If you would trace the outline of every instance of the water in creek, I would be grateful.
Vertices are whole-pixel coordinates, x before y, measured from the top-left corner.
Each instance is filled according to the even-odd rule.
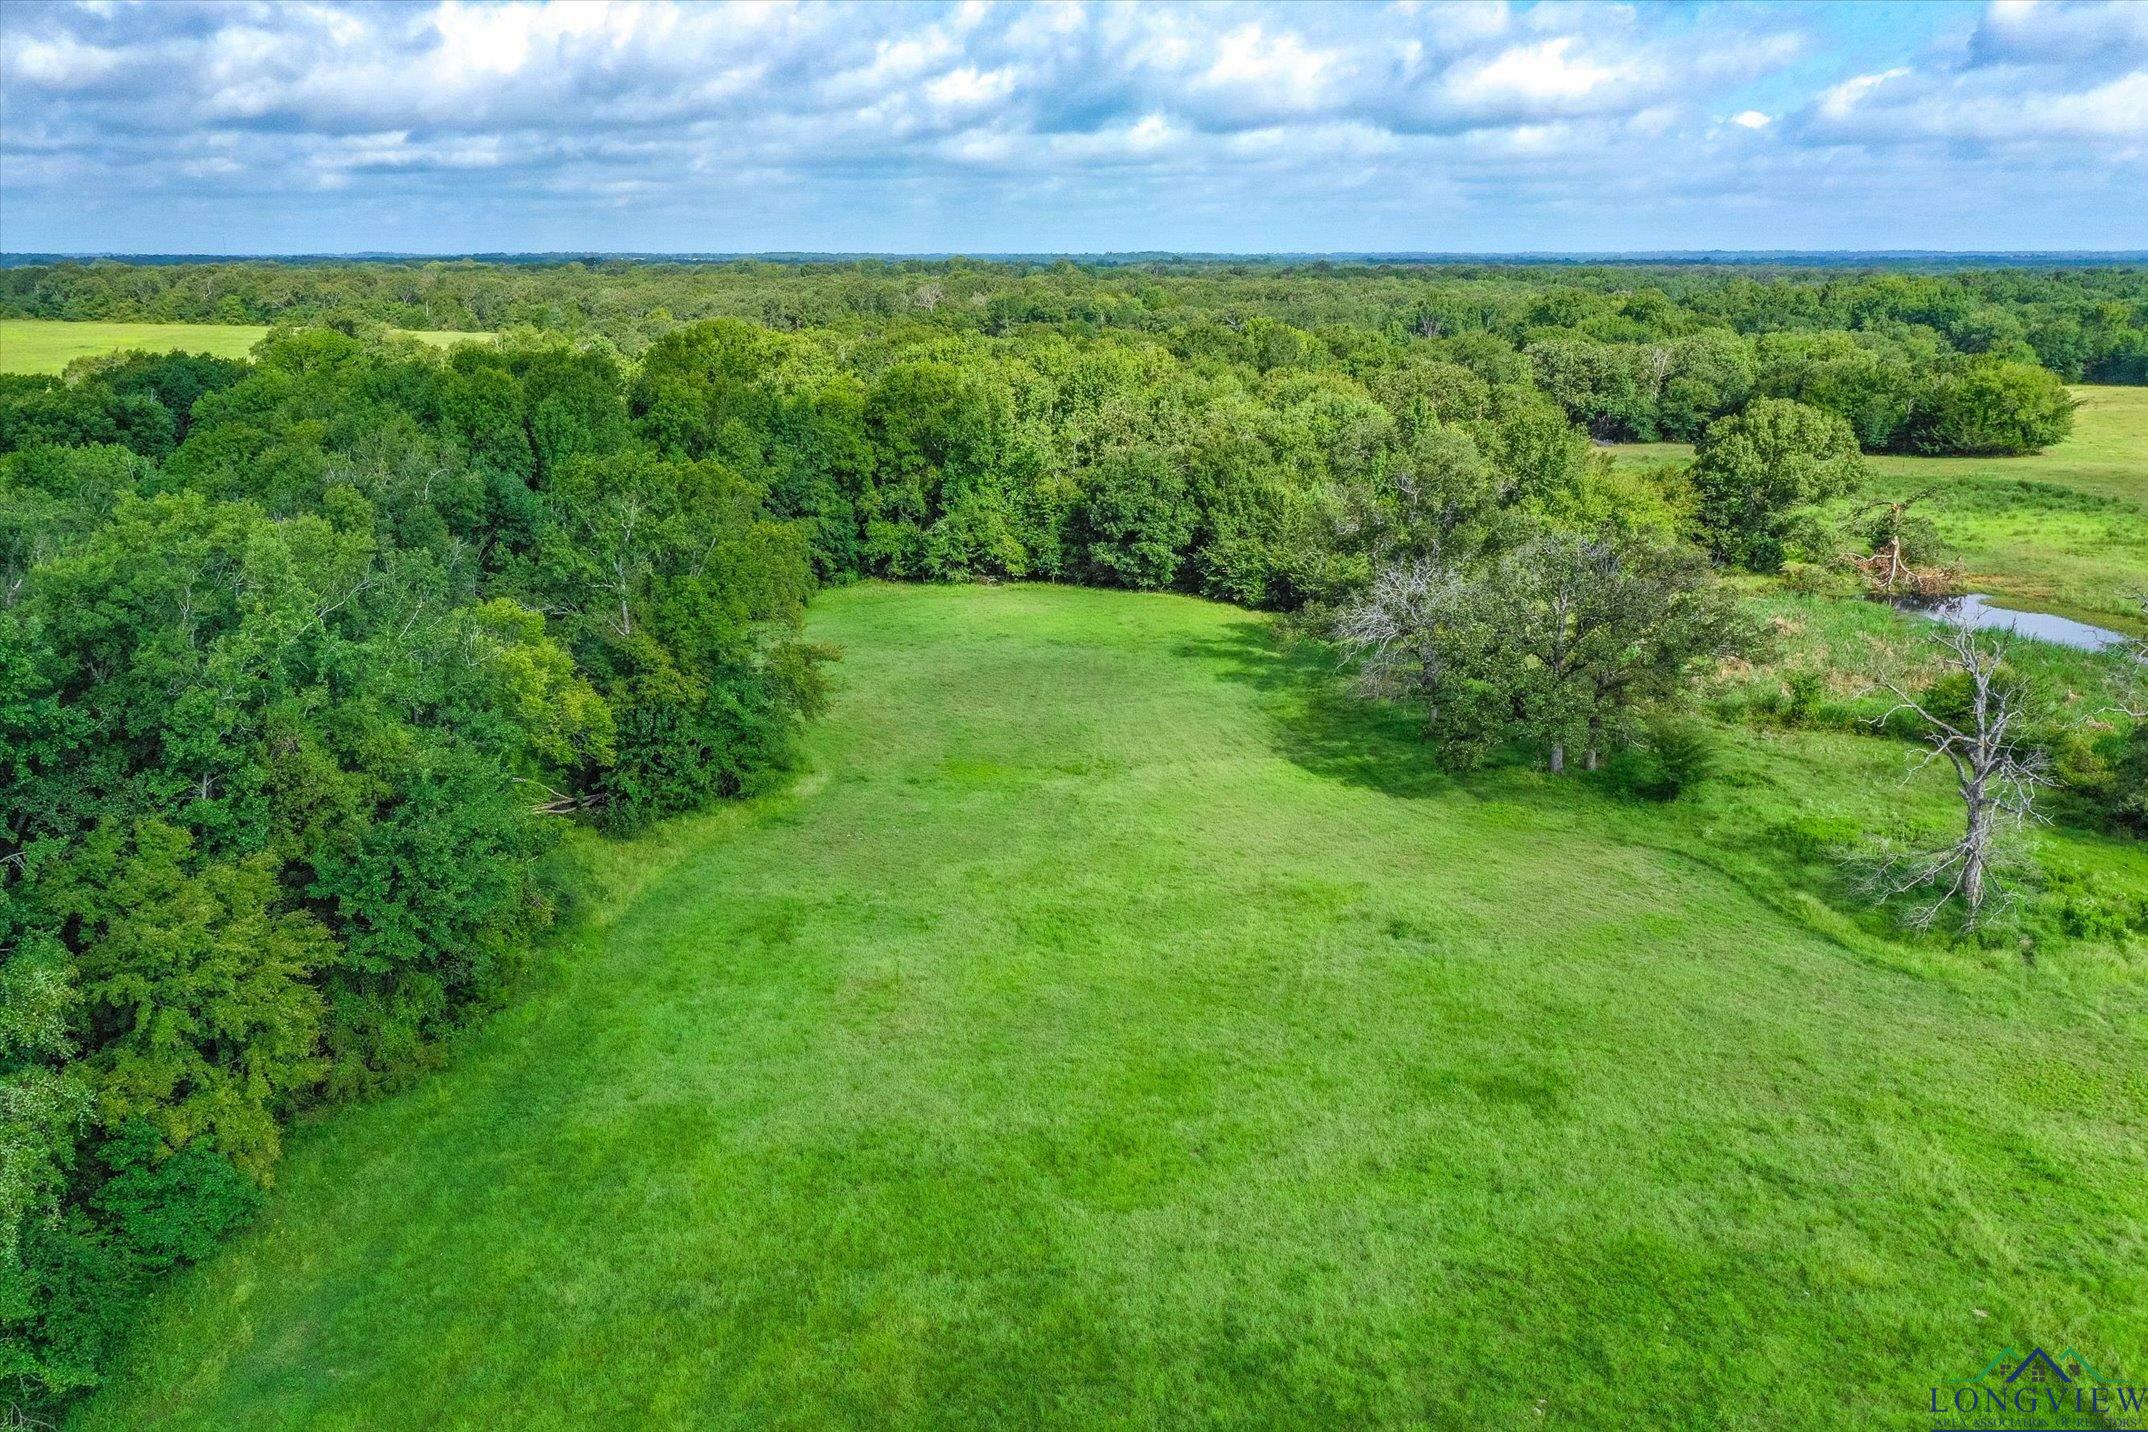
[[[1942,599],[1898,598],[1895,605],[1934,619],[1966,624],[1981,629],[2001,630],[2078,649],[2094,651],[2127,644],[2131,639],[2114,630],[2046,613],[2019,611],[1994,605],[1984,594],[1970,594]]]

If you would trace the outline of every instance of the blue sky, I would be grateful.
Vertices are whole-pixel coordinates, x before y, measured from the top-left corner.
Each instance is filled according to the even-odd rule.
[[[0,247],[10,251],[313,252],[364,251],[1598,251],[1651,249],[2148,249],[2148,3],[1838,4],[666,4],[48,4],[11,0],[0,8]]]

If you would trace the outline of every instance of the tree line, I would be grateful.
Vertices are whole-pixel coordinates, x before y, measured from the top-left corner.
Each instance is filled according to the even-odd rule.
[[[637,437],[617,361],[558,342],[458,352],[450,362],[318,330],[278,332],[246,364],[136,354],[59,389],[18,384],[6,397],[12,453],[0,460],[0,951],[0,1338],[0,1365],[20,1402],[47,1405],[92,1382],[139,1292],[171,1265],[198,1257],[256,1201],[277,1160],[281,1122],[305,1104],[365,1092],[405,1076],[469,1011],[493,1000],[566,891],[546,862],[565,814],[620,832],[767,780],[820,700],[819,654],[796,635],[812,576],[806,532],[767,511],[762,487],[719,461],[658,450]],[[116,421],[53,443],[57,393]]]
[[[0,316],[80,320],[273,324],[365,320],[403,328],[490,332],[519,325],[609,338],[630,355],[681,324],[716,317],[741,317],[772,328],[875,332],[896,325],[999,335],[1036,325],[1087,335],[1115,329],[1159,335],[1182,327],[1267,319],[1309,332],[1426,336],[1492,334],[1519,348],[1544,339],[1658,346],[1699,335],[1841,334],[1885,357],[1984,355],[2042,366],[2066,382],[2148,383],[2148,276],[2138,267],[1973,269],[1945,272],[1740,265],[1613,266],[1301,262],[1101,263],[889,260],[813,263],[744,260],[696,263],[596,259],[555,262],[453,260],[175,263],[63,262],[0,268]],[[1674,395],[1659,430],[1674,435],[1690,411],[1691,394]],[[1660,357],[1648,357],[1643,386],[1656,380]]]

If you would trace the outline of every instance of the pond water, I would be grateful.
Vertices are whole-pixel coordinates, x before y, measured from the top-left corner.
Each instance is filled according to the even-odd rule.
[[[1898,607],[1938,620],[1961,623],[1982,629],[2001,630],[2090,652],[2127,644],[2131,639],[2114,630],[2046,613],[2021,611],[1994,605],[1985,594],[1968,594],[1956,597],[1935,599],[1905,597],[1894,600]]]

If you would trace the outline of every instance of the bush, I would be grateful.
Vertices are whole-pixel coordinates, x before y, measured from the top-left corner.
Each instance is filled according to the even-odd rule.
[[[1786,562],[1781,569],[1780,577],[1785,588],[1800,595],[1838,597],[1855,595],[1858,589],[1855,579],[1844,571],[1817,563],[1801,562]]]
[[[207,1256],[227,1233],[253,1213],[262,1198],[260,1188],[200,1138],[173,1152],[148,1123],[132,1119],[105,1140],[84,1172],[85,1202],[26,1228],[16,1257],[0,1265],[0,1375],[9,1379],[13,1414],[20,1419],[59,1409],[70,1396],[98,1384],[98,1370],[121,1339],[156,1275]]]
[[[1870,550],[1877,552],[1885,550],[1890,543],[1899,542],[1900,560],[1909,566],[1931,566],[1946,560],[1948,550],[1936,524],[1923,514],[1906,512],[1890,507],[1879,512],[1866,526],[1863,535]]]
[[[1780,715],[1788,724],[1799,725],[1809,724],[1825,693],[1825,674],[1819,670],[1811,668],[1800,668],[1789,671],[1784,680],[1784,697],[1779,708]]]
[[[1721,740],[1713,729],[1693,718],[1666,716],[1651,720],[1636,751],[1641,759],[1632,774],[1632,790],[1650,800],[1670,802],[1700,786],[1714,775],[1720,762]]]
[[[2109,776],[2105,787],[2109,815],[2122,826],[2148,838],[2148,720],[2138,721],[2123,740],[2112,742],[2118,748],[2109,763]]]
[[[2087,872],[2071,866],[2047,865],[2038,903],[2066,938],[2116,943],[2148,929],[2148,899],[2110,888]]]

